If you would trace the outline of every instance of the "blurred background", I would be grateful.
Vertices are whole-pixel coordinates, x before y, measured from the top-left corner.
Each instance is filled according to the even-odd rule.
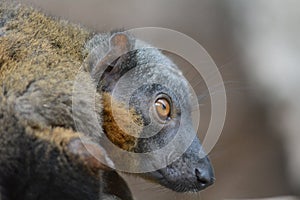
[[[196,194],[177,194],[154,184],[150,184],[140,179],[126,176],[137,200],[201,199],[206,200],[268,198],[289,199],[300,194],[300,127],[300,65],[300,0],[254,0],[250,1],[230,0],[163,0],[129,0],[125,1],[109,0],[23,0],[28,4],[38,8],[49,14],[63,18],[82,25],[97,32],[103,32],[121,28],[128,29],[142,27],[162,27],[171,29],[184,33],[197,41],[204,47],[214,60],[222,75],[226,86],[228,101],[228,112],[223,132],[217,144],[209,154],[215,169],[216,183],[206,190]],[[210,105],[209,98],[203,98],[200,103],[201,115],[200,132],[205,131],[205,124],[209,119]],[[183,70],[187,64],[184,60],[177,59]],[[205,94],[207,90],[204,85],[199,90]]]

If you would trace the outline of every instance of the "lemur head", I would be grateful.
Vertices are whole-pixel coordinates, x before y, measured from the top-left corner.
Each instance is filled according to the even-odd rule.
[[[99,82],[98,87],[99,92],[103,93],[104,110],[103,111],[103,123],[104,131],[113,143],[125,150],[137,153],[142,153],[157,152],[161,149],[166,148],[166,153],[148,154],[151,162],[142,164],[145,165],[160,166],[161,163],[167,163],[162,167],[158,167],[153,171],[142,173],[141,176],[145,178],[158,183],[177,192],[198,191],[207,187],[214,182],[214,173],[210,162],[208,158],[204,153],[200,142],[196,136],[196,131],[193,127],[191,114],[192,110],[190,89],[187,81],[175,64],[158,50],[140,41],[133,39],[130,35],[120,32],[112,35],[97,35],[88,45],[88,49],[100,45],[99,55],[91,55],[97,58],[91,64],[90,74]],[[130,117],[121,117],[121,122],[117,123],[114,117],[123,115],[125,110],[130,112]],[[132,128],[128,122],[134,122],[136,128]],[[119,127],[120,123],[128,128]],[[117,107],[113,113],[113,107]],[[115,105],[110,102],[117,102]]]

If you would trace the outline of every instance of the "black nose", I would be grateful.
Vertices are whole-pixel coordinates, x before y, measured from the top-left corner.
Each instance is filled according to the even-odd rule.
[[[215,179],[212,169],[206,169],[196,168],[195,170],[195,174],[197,178],[197,180],[201,186],[201,187],[205,188],[213,184],[215,180]]]

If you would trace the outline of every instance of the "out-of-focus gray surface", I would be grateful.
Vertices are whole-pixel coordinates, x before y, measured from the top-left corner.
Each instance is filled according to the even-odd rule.
[[[240,2],[231,1],[227,5],[231,20],[231,24],[238,28],[231,33],[235,40],[236,46],[240,51],[239,55],[242,59],[244,68],[247,73],[248,79],[250,83],[259,88],[251,93],[261,101],[264,102],[268,110],[269,120],[273,127],[277,129],[282,140],[287,158],[286,164],[289,180],[291,181],[294,191],[300,194],[300,144],[300,129],[299,125],[300,113],[300,70],[299,66],[300,60],[300,41],[299,37],[300,33],[300,14],[299,10],[300,6],[300,1],[294,0],[281,1],[279,0],[268,1]]]
[[[240,25],[233,23],[232,17],[239,19],[240,15],[231,15],[231,7],[235,1],[201,0],[165,0],[161,1],[131,0],[126,1],[106,0],[25,0],[26,3],[30,3],[36,7],[40,8],[52,15],[60,16],[74,22],[82,24],[96,31],[101,32],[122,28],[131,28],[155,26],[177,30],[197,40],[208,52],[219,67],[225,81],[228,93],[228,107],[227,118],[222,135],[218,143],[210,154],[216,173],[216,183],[205,191],[195,194],[178,194],[140,179],[131,177],[127,177],[136,199],[151,200],[155,199],[164,200],[183,199],[187,200],[192,199],[217,200],[222,199],[257,198],[291,194],[290,187],[285,173],[286,161],[283,156],[282,142],[275,133],[279,132],[271,126],[268,119],[267,108],[255,97],[251,91],[258,90],[259,85],[252,85],[249,89],[248,84],[240,56],[233,33],[241,29]],[[208,109],[209,101],[205,98],[202,103],[201,123],[209,121]],[[243,7],[240,11],[242,16],[247,7]]]

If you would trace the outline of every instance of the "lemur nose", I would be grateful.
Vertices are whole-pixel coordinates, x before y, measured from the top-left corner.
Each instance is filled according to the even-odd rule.
[[[215,178],[211,169],[203,169],[205,170],[198,168],[195,169],[195,174],[197,178],[197,181],[201,184],[202,188],[203,186],[204,188],[209,186],[213,184],[215,180]]]

